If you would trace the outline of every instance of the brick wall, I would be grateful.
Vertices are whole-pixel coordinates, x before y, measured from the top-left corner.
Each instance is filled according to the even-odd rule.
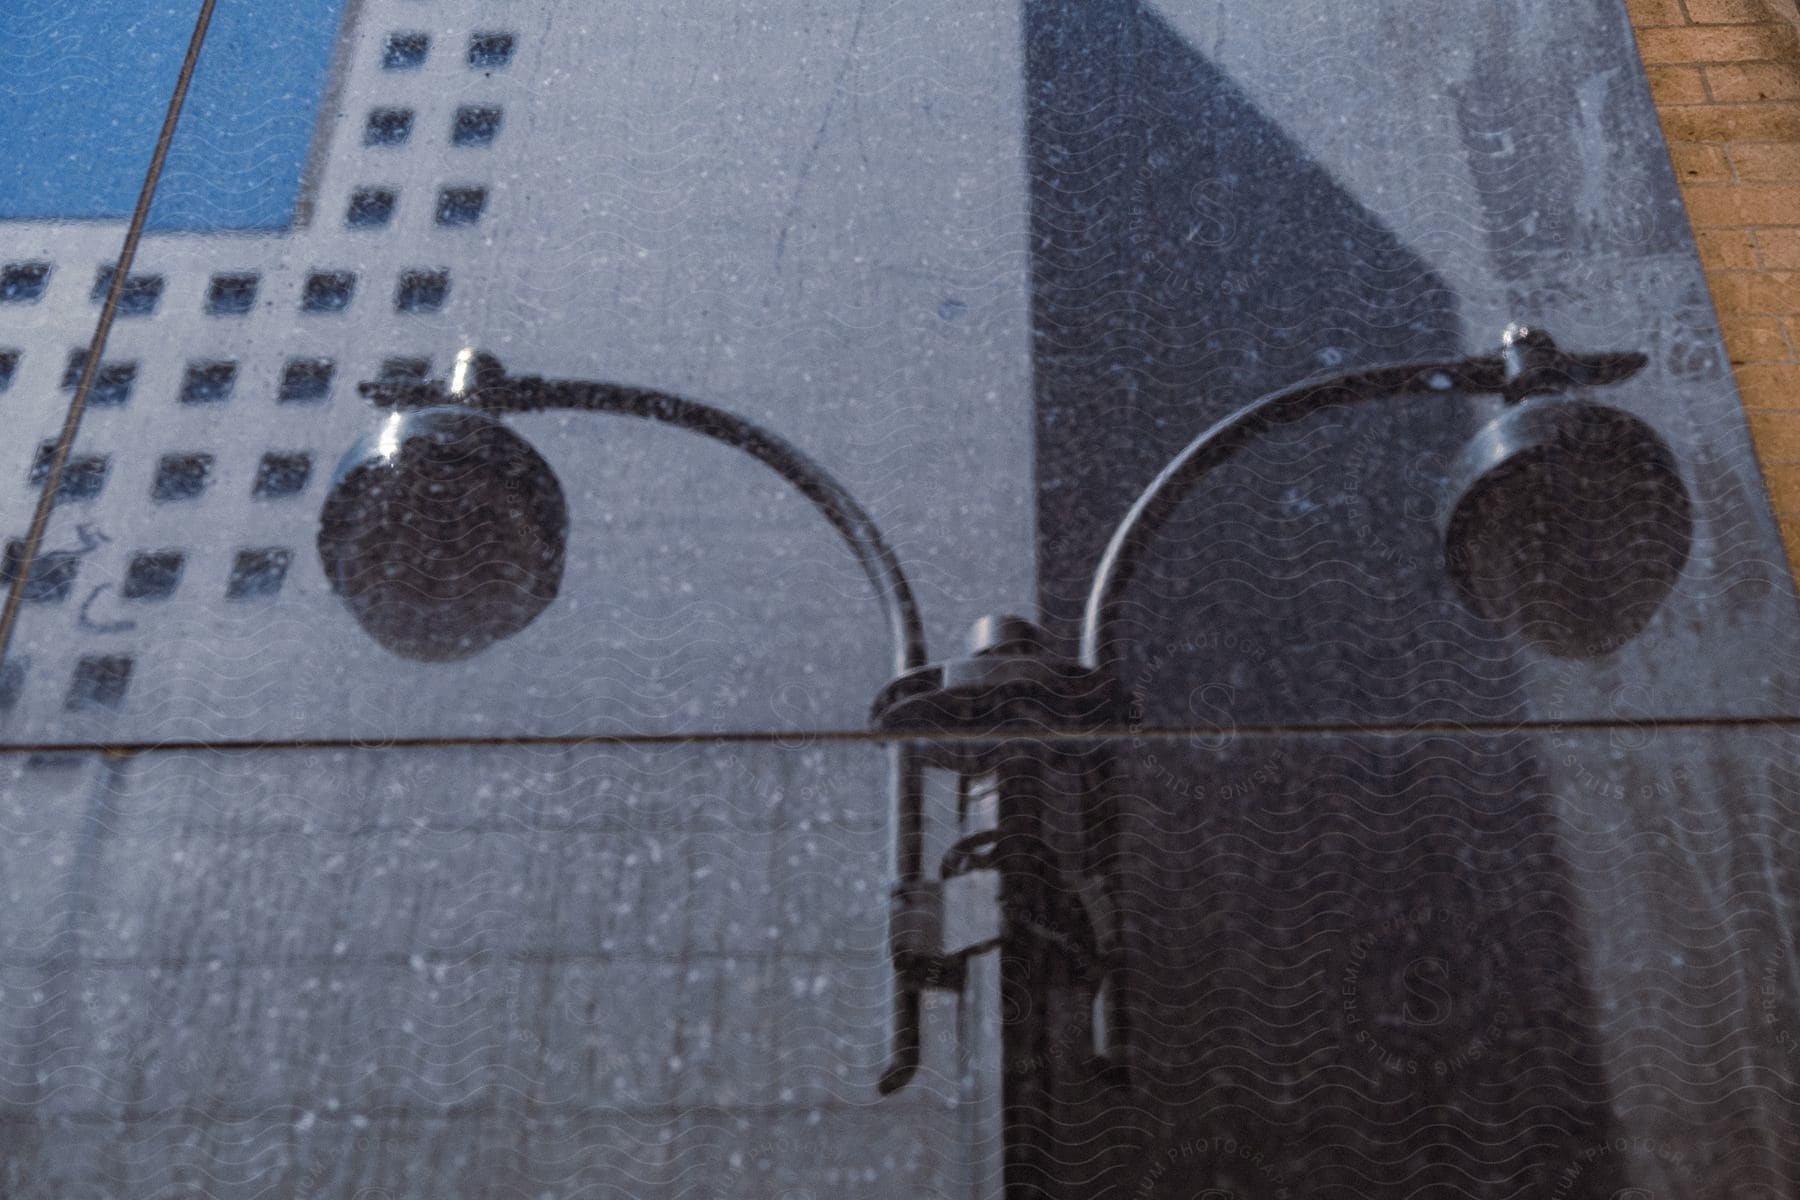
[[[1682,189],[1791,563],[1800,569],[1800,4],[1795,0],[1626,0]]]

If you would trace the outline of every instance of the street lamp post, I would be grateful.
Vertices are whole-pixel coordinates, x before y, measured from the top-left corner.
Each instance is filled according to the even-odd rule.
[[[665,393],[613,384],[508,375],[491,355],[461,352],[449,382],[363,383],[362,392],[391,411],[338,465],[322,512],[318,546],[327,579],[369,634],[398,655],[431,662],[464,658],[526,627],[555,597],[560,585],[568,523],[564,498],[550,466],[501,417],[555,409],[631,416],[673,425],[733,446],[770,467],[804,495],[841,536],[871,582],[886,618],[895,677],[875,698],[871,725],[896,737],[890,752],[893,898],[889,945],[896,997],[883,1094],[902,1088],[919,1066],[923,994],[930,988],[958,986],[962,955],[973,946],[946,901],[946,884],[985,863],[990,834],[954,847],[936,879],[924,869],[923,778],[933,765],[975,775],[1006,754],[1033,753],[1033,738],[1119,727],[1120,603],[1164,522],[1213,470],[1270,430],[1327,409],[1407,394],[1499,395],[1505,408],[1471,439],[1456,466],[1441,528],[1447,571],[1470,609],[1559,657],[1608,654],[1643,629],[1683,570],[1692,540],[1693,512],[1674,454],[1644,421],[1582,393],[1629,379],[1647,363],[1640,353],[1569,354],[1541,331],[1513,325],[1497,355],[1383,367],[1305,381],[1250,403],[1198,435],[1138,496],[1106,546],[1089,589],[1077,657],[1056,656],[1035,624],[1017,617],[987,619],[966,657],[930,662],[920,612],[901,565],[871,517],[836,479],[785,439],[727,410]],[[1099,962],[1094,1045],[1115,1056],[1123,1017],[1107,981],[1116,972]],[[1084,902],[1093,954],[1108,942],[1102,881],[1084,880],[1066,890]],[[925,734],[963,735],[935,745]]]

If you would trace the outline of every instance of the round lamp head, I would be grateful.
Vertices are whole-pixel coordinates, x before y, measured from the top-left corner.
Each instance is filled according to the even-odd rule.
[[[465,658],[524,628],[557,596],[563,568],[568,513],[561,489],[548,464],[527,442],[496,419],[473,409],[446,406],[391,413],[380,428],[354,445],[337,467],[321,516],[318,545],[325,576],[368,633],[395,654],[418,660],[447,661]]]
[[[1475,612],[1512,630],[1556,656],[1592,658],[1610,653],[1643,630],[1677,580],[1687,560],[1693,536],[1693,508],[1672,451],[1645,422],[1621,410],[1587,400],[1542,396],[1515,405],[1476,434],[1452,475],[1453,497],[1442,528],[1450,578]]]

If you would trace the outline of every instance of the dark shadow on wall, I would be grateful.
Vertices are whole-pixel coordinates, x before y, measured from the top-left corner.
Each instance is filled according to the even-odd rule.
[[[1071,637],[1089,575],[1111,530],[1137,492],[1174,453],[1210,422],[1259,395],[1323,371],[1462,352],[1457,300],[1444,280],[1147,6],[1130,0],[1026,3],[1041,602],[1054,634]],[[1126,667],[1154,725],[1213,724],[1227,701],[1240,722],[1516,714],[1521,699],[1516,664],[1502,642],[1460,607],[1444,575],[1434,524],[1442,474],[1475,421],[1467,405],[1432,397],[1329,415],[1281,435],[1208,481],[1176,517],[1135,592],[1137,658]],[[1164,694],[1157,677],[1173,661],[1204,661],[1217,688],[1202,696]]]
[[[1088,860],[1119,892],[1143,1069],[1127,1087],[1038,1047],[1057,1044],[1048,1001],[1012,1025],[1007,1060],[1029,1065],[1010,1080],[1011,1184],[1029,1196],[1353,1195],[1549,1195],[1559,1161],[1606,1136],[1606,1102],[1579,930],[1544,785],[1525,738],[1458,751],[1440,742],[1357,749],[1283,737],[1252,753],[1240,739],[1170,740],[1152,767],[1136,740],[1119,742],[1111,812],[1089,812],[1085,844],[1059,850]],[[1256,396],[1321,371],[1462,353],[1456,298],[1439,276],[1147,5],[1133,0],[1027,0],[1024,10],[1032,236],[1040,603],[1053,637],[1072,642],[1087,580],[1112,529],[1141,488],[1200,428]],[[1278,437],[1220,473],[1172,521],[1135,588],[1123,680],[1146,727],[1328,720],[1387,725],[1428,717],[1514,716],[1524,701],[1513,653],[1458,605],[1443,572],[1434,520],[1441,476],[1477,418],[1442,399],[1334,414]],[[1515,1024],[1455,1031],[1456,1071],[1435,1075],[1431,1036],[1379,1063],[1352,1037],[1333,989],[1347,971],[1364,978],[1361,1003],[1402,1022],[1427,1011],[1489,1012],[1510,971],[1536,988]],[[1059,808],[1087,803],[1073,786],[1045,789],[1045,841],[1071,825]],[[1252,1169],[1225,1149],[1254,1143],[1280,1159],[1280,1175]],[[1266,814],[1307,812],[1312,798],[1331,815],[1270,832]],[[1596,1167],[1569,1196],[1608,1195],[1619,1183]],[[1368,961],[1321,963],[1320,946],[1353,947],[1361,937]],[[1016,977],[1054,973],[1025,950],[1008,961]],[[1336,1088],[1330,1105],[1309,1103],[1308,1079]],[[1232,800],[1202,814],[1196,805],[1225,788]],[[1246,853],[1216,862],[1234,838]]]

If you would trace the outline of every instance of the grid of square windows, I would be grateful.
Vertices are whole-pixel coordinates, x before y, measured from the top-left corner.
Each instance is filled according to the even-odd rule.
[[[120,708],[135,668],[130,655],[81,656],[70,678],[64,705],[71,710]],[[273,596],[281,590],[294,553],[288,547],[255,547],[238,550],[224,589],[227,599],[244,600]],[[120,588],[125,599],[137,601],[165,600],[177,591],[187,560],[182,550],[137,551],[131,558]],[[311,479],[311,453],[270,451],[261,456],[251,490],[255,498],[276,499],[302,495]],[[210,453],[163,454],[151,489],[156,500],[190,499],[204,493],[215,465]],[[24,588],[26,599],[57,603],[72,594],[82,554],[66,551],[38,554]],[[434,313],[446,305],[450,282],[447,268],[417,268],[400,271],[393,295],[397,312]],[[328,358],[295,358],[285,362],[277,392],[280,402],[316,402],[329,397],[336,365]],[[237,364],[226,361],[189,362],[181,384],[180,399],[183,404],[218,403],[229,399],[237,380]],[[261,281],[254,272],[226,272],[210,278],[203,309],[213,316],[243,315],[255,310]],[[353,271],[314,271],[304,279],[301,308],[309,312],[342,312],[350,307],[358,281]],[[0,266],[0,303],[32,303],[44,297],[54,268],[48,262],[16,262]],[[347,227],[373,229],[389,226],[398,208],[396,189],[367,185],[352,192],[344,217]],[[478,224],[487,207],[487,189],[476,184],[440,187],[433,216],[440,226]],[[460,148],[492,144],[504,118],[499,105],[474,104],[456,108],[449,141]],[[102,490],[111,462],[105,455],[70,455],[63,467],[58,499],[91,499]],[[155,313],[167,288],[160,274],[132,274],[117,286],[117,312],[124,317]],[[370,145],[395,146],[409,141],[416,116],[410,108],[378,108],[369,112],[363,140]],[[391,33],[381,48],[381,67],[398,71],[424,67],[432,42],[425,32]],[[467,61],[471,68],[490,70],[509,65],[517,47],[513,33],[482,31],[468,38]],[[94,371],[91,404],[125,403],[134,384],[138,364],[104,362]],[[383,379],[422,380],[429,374],[429,360],[403,357],[384,360],[379,373]],[[16,701],[27,664],[19,660],[0,665],[0,708]],[[15,583],[23,548],[16,540],[6,545],[0,580]],[[18,350],[0,350],[0,392],[10,386],[22,355]],[[102,267],[96,273],[91,296],[102,302],[115,284],[116,267]],[[53,448],[44,443],[35,457],[29,478],[39,485],[47,479]],[[65,372],[65,386],[76,386],[85,363],[85,351],[74,351]]]
[[[120,707],[135,666],[129,655],[89,655],[78,660],[65,701],[70,710]],[[239,550],[225,587],[228,599],[244,600],[275,595],[283,586],[293,551],[282,546]],[[140,551],[130,560],[121,591],[130,600],[166,599],[177,590],[186,562],[179,550]],[[160,459],[152,494],[159,500],[189,499],[204,493],[214,465],[211,454],[167,454]],[[263,499],[302,494],[312,474],[310,454],[268,452],[261,458],[251,493]],[[449,271],[423,268],[400,272],[394,296],[395,309],[407,313],[435,313],[447,303]],[[319,401],[330,395],[335,365],[330,359],[291,359],[284,365],[277,398],[283,402]],[[38,555],[26,585],[26,597],[41,601],[64,600],[72,590],[81,555],[63,551]],[[213,275],[205,295],[205,312],[214,316],[245,315],[255,308],[261,280],[252,272]],[[183,404],[215,403],[228,399],[238,376],[235,362],[190,362],[180,389]],[[357,282],[353,272],[316,270],[306,278],[301,307],[308,312],[342,312],[350,306]],[[498,105],[463,105],[455,111],[450,140],[456,146],[487,146],[498,136],[504,118]],[[53,268],[47,263],[26,262],[0,266],[0,303],[31,303],[44,296]],[[72,455],[64,465],[58,499],[90,499],[101,491],[110,465],[105,455]],[[365,187],[352,192],[344,223],[353,228],[380,228],[392,222],[398,199],[393,188]],[[439,190],[434,217],[441,226],[477,224],[486,210],[486,188],[454,185]],[[119,288],[118,311],[123,316],[151,315],[157,309],[166,287],[160,275],[130,275]],[[410,138],[415,115],[407,108],[383,108],[370,112],[364,138],[371,145],[400,145]],[[424,33],[391,34],[381,50],[384,69],[414,70],[427,62],[431,39]],[[468,64],[480,70],[510,64],[517,43],[511,33],[479,32],[468,40]],[[104,362],[95,372],[91,403],[124,403],[135,380],[137,364]],[[382,362],[382,378],[421,380],[429,373],[428,359],[392,358]],[[13,701],[23,683],[24,663],[19,660],[0,667],[0,692]],[[9,386],[21,356],[17,350],[0,350],[0,391]],[[23,549],[16,541],[8,544],[0,578],[14,580]],[[115,268],[103,267],[96,274],[92,297],[102,301],[114,283]],[[52,447],[41,446],[30,473],[33,483],[47,479]],[[85,363],[85,351],[74,351],[65,372],[65,386],[75,387]]]

